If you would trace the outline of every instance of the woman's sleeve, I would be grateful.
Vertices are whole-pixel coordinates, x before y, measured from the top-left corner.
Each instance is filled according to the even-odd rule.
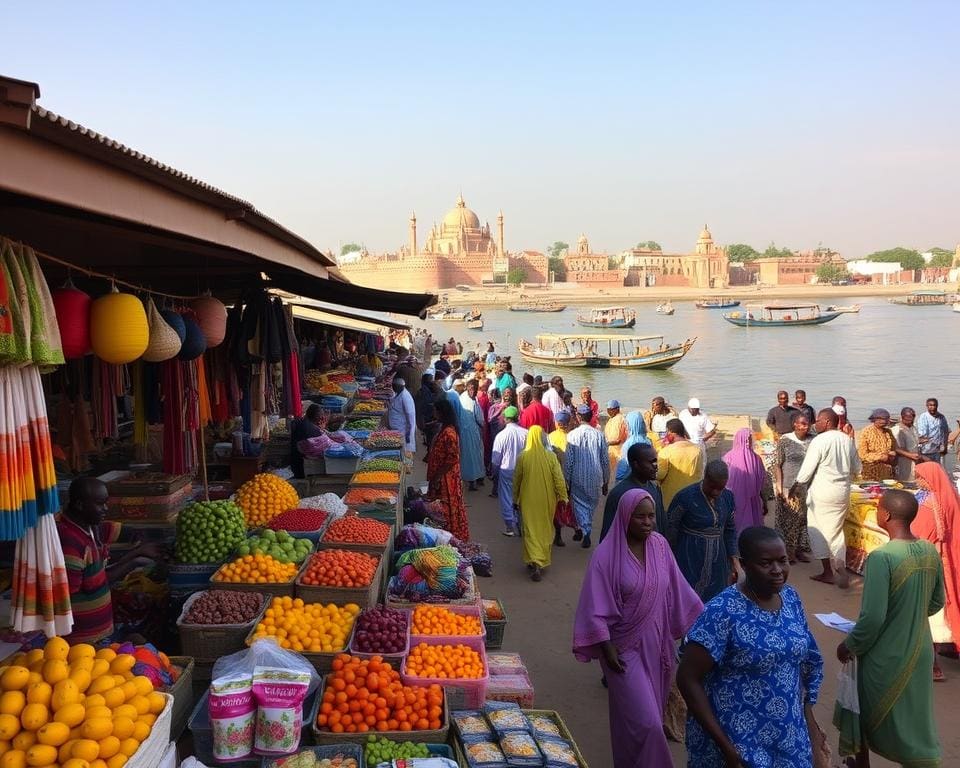
[[[936,577],[934,588],[928,608],[928,616],[932,616],[938,612],[944,607],[945,603],[944,573],[942,561],[938,555],[938,564]]]
[[[739,557],[738,540],[735,518],[736,501],[731,491],[724,489],[723,495],[729,494],[728,502],[727,506],[729,511],[723,529],[724,542],[728,557]]]
[[[865,570],[860,614],[854,628],[848,635],[844,642],[849,651],[857,656],[863,656],[871,649],[878,638],[887,616],[890,580],[890,569],[888,560],[881,551],[874,551],[868,555],[865,566]]]
[[[681,500],[681,495],[677,494],[672,501],[667,513],[667,527],[665,535],[671,547],[675,546],[677,541],[679,532],[686,510]]]
[[[703,647],[718,666],[722,663],[727,654],[731,639],[733,628],[733,616],[727,608],[727,597],[722,593],[706,604],[703,611],[687,634],[685,643],[695,642]]]

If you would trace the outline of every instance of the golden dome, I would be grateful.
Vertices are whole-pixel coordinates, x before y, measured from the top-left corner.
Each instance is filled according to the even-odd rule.
[[[456,207],[450,210],[444,217],[443,222],[444,226],[458,229],[462,224],[465,229],[480,229],[480,222],[478,217],[472,210],[467,208],[461,194],[457,200]]]
[[[705,224],[703,229],[700,234],[698,240],[701,241],[713,241],[712,235],[708,228],[706,224]]]

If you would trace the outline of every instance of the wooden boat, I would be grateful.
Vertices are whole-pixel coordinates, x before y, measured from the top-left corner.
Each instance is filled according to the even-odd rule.
[[[741,311],[724,314],[723,318],[730,323],[742,327],[779,327],[817,325],[829,322],[840,316],[841,312],[821,312],[819,305],[815,304],[793,304],[787,305],[771,304],[769,305],[748,305]]]
[[[636,322],[636,314],[634,310],[620,307],[591,308],[589,315],[578,314],[577,321],[581,326],[600,328],[633,328]]]
[[[860,304],[856,304],[848,306],[834,305],[826,307],[825,312],[849,313],[853,313],[855,314],[860,312],[862,307]]]
[[[890,303],[908,306],[931,306],[951,304],[958,300],[957,295],[934,289],[924,289],[915,291],[905,296],[894,297],[889,299]]]
[[[675,309],[670,301],[662,302],[657,305],[656,311],[661,314],[668,315],[674,315]]]
[[[575,334],[563,335],[543,334],[536,337],[536,345],[522,338],[519,343],[520,354],[526,361],[548,366],[587,368],[666,369],[672,367],[690,351],[696,339],[688,339],[680,344],[666,345],[662,335],[634,336]]]
[[[741,302],[738,300],[726,299],[719,297],[705,297],[694,302],[697,309],[725,309],[739,306]]]
[[[444,308],[427,314],[427,319],[438,321],[451,321],[462,322],[466,320],[468,316],[468,312],[462,312],[449,308]]]
[[[467,321],[467,328],[470,330],[476,330],[483,331],[484,325],[482,317],[478,317],[478,318],[470,320],[469,318]]]
[[[517,304],[509,305],[509,311],[518,312],[529,312],[552,313],[560,312],[566,309],[566,305],[553,302],[529,302]]]

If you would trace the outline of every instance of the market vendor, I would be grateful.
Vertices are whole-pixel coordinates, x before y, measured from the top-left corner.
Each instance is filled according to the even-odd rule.
[[[301,441],[323,435],[322,422],[322,409],[318,404],[312,403],[307,409],[304,417],[297,420],[291,430],[290,447],[290,464],[296,478],[304,478],[304,457],[298,446]]]
[[[68,502],[58,519],[57,526],[65,561],[74,624],[72,632],[66,639],[72,644],[97,642],[112,635],[114,630],[110,582],[121,579],[138,566],[141,559],[155,557],[154,545],[138,545],[114,562],[110,564],[110,545],[118,540],[121,526],[118,522],[105,522],[109,495],[107,487],[102,481],[91,477],[80,477],[70,484]]]

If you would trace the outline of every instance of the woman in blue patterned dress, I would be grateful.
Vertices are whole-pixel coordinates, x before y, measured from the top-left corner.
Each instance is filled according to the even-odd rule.
[[[823,679],[823,659],[807,624],[799,595],[786,582],[790,567],[783,539],[775,530],[763,527],[746,528],[739,537],[740,558],[746,577],[742,584],[728,587],[709,603],[688,634],[676,680],[690,712],[685,733],[689,768],[811,768],[812,748],[807,725]]]

